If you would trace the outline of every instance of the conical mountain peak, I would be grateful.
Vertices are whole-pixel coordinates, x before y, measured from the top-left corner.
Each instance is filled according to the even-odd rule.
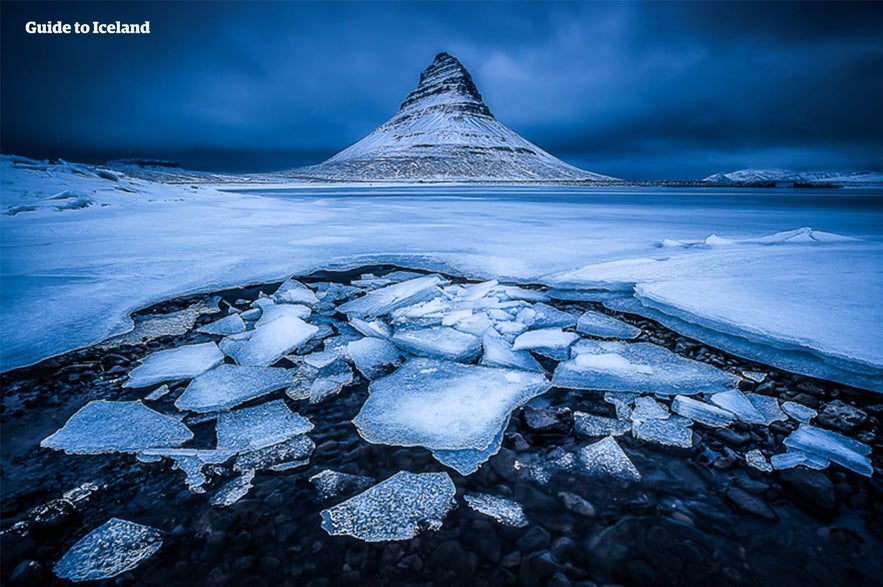
[[[418,86],[409,94],[401,105],[400,113],[415,112],[434,107],[443,106],[478,115],[492,117],[491,112],[485,104],[469,72],[458,59],[443,51],[437,55],[429,66],[421,72]]]

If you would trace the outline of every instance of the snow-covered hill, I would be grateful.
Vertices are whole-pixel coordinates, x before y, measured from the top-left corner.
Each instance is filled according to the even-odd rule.
[[[575,180],[614,181],[610,177],[586,171],[563,162],[517,134],[499,122],[484,103],[469,73],[457,59],[446,53],[440,53],[421,74],[418,86],[408,95],[395,116],[361,140],[321,164],[293,170],[291,176],[332,181],[571,181]]]
[[[883,173],[871,171],[796,171],[784,169],[745,169],[726,173],[717,173],[701,180],[709,185],[722,186],[765,186],[781,184],[785,187],[800,186],[876,186],[883,185]]]

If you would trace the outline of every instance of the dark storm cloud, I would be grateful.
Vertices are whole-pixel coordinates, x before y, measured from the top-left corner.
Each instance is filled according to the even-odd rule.
[[[85,159],[137,156],[178,158],[187,165],[208,168],[282,168],[315,162],[356,141],[391,116],[436,52],[448,49],[471,70],[489,106],[501,121],[553,153],[592,170],[630,177],[693,177],[744,166],[876,167],[883,159],[883,45],[881,5],[840,3],[391,3],[24,3],[2,2],[2,152]],[[25,21],[151,20],[150,37],[40,37],[23,34]]]

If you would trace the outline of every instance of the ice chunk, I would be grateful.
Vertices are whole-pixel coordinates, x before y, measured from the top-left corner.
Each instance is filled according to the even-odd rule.
[[[145,406],[139,401],[114,402],[103,400],[96,400],[89,403],[76,412],[62,428],[42,441],[40,446],[64,451],[69,454],[96,454],[116,452],[134,452],[149,448],[170,447],[178,446],[193,438],[193,434],[179,419],[159,413]]]
[[[580,316],[576,325],[577,332],[591,336],[606,338],[611,338],[632,339],[636,337],[641,333],[640,329],[602,313],[591,311],[587,311]]]
[[[541,303],[537,303],[520,311],[517,316],[518,321],[528,325],[533,329],[538,329],[553,328],[557,327],[562,328],[572,327],[576,325],[578,318],[574,315],[557,309],[551,306]]]
[[[302,361],[312,367],[319,369],[326,367],[339,359],[341,354],[336,350],[326,350],[319,352],[314,352],[301,357]]]
[[[415,355],[460,362],[470,362],[476,359],[481,353],[481,340],[474,336],[448,327],[433,327],[417,330],[408,330],[396,332],[392,339],[396,346],[405,351]]]
[[[773,469],[778,470],[790,469],[798,466],[802,466],[816,470],[821,470],[825,469],[830,465],[830,461],[826,459],[799,451],[793,450],[788,450],[787,452],[775,455],[770,458],[770,462]]]
[[[819,428],[806,424],[801,424],[797,430],[784,439],[784,443],[788,448],[800,451],[829,460],[864,476],[871,477],[873,473],[873,469],[869,456],[871,452],[870,446],[841,434]]]
[[[743,371],[741,374],[743,378],[754,383],[761,383],[767,379],[768,375],[766,372],[754,371]]]
[[[506,421],[495,437],[487,447],[482,449],[466,449],[452,450],[436,449],[431,451],[434,458],[442,464],[455,470],[462,475],[470,475],[478,470],[483,463],[499,452],[501,447],[504,433],[509,421]]]
[[[772,472],[773,467],[766,458],[764,454],[758,449],[752,449],[745,453],[745,461],[749,466],[762,472]]]
[[[291,381],[291,375],[284,369],[223,364],[194,378],[174,405],[179,409],[202,413],[226,410],[275,390],[286,387]]]
[[[354,422],[361,436],[370,442],[404,446],[423,446],[431,450],[487,449],[508,420],[512,411],[548,389],[549,383],[542,374],[466,365],[426,359],[411,359],[394,373],[371,384],[369,396]]]
[[[559,328],[544,328],[546,329],[530,330],[518,336],[514,341],[513,350],[531,350],[555,360],[566,360],[570,355],[570,346],[579,338],[576,334],[563,331]]]
[[[163,542],[162,533],[155,528],[115,518],[112,518],[75,543],[54,567],[54,573],[60,578],[78,582],[108,579],[134,569],[157,552],[161,547]]]
[[[484,493],[477,493],[473,494],[466,494],[464,498],[470,508],[478,512],[493,518],[498,522],[506,526],[519,528],[527,526],[529,523],[521,505],[515,501]]]
[[[580,449],[578,455],[585,467],[586,472],[592,477],[611,477],[624,482],[641,481],[641,474],[611,435],[597,442]]]
[[[298,316],[302,315],[301,306],[280,304],[272,306],[274,311],[265,313],[255,325],[255,329],[247,339],[243,339],[240,344],[223,350],[241,365],[268,367],[284,355],[306,342],[318,332],[319,328],[304,321]]]
[[[321,512],[323,529],[330,535],[349,535],[367,542],[376,542],[411,539],[425,529],[436,530],[440,528],[444,518],[455,505],[454,497],[456,489],[447,473],[426,473],[418,474],[402,471],[349,500]]]
[[[325,501],[346,493],[351,493],[355,491],[362,491],[375,484],[375,480],[370,477],[359,475],[354,475],[326,469],[308,478],[309,480],[316,488],[319,501]]]
[[[712,427],[725,427],[733,423],[736,419],[734,414],[723,409],[689,397],[679,395],[674,398],[672,405],[673,411],[694,421]]]
[[[613,341],[592,341],[583,339],[572,348],[576,358],[558,365],[553,378],[553,384],[559,387],[578,389],[642,392],[666,395],[689,395],[701,393],[715,393],[734,386],[739,381],[736,377],[707,364],[683,358],[668,350],[649,343],[632,343]]]
[[[367,337],[375,337],[387,339],[392,337],[392,333],[389,327],[385,323],[378,319],[370,322],[355,317],[351,317],[349,323],[356,331]]]
[[[257,406],[221,413],[218,418],[217,427],[218,448],[230,449],[241,452],[259,449],[273,445],[293,437],[310,431],[313,427],[312,423],[306,418],[296,413],[291,412],[283,400],[275,400]]]
[[[140,365],[129,374],[129,380],[122,386],[127,387],[146,387],[168,381],[180,379],[190,379],[222,363],[225,357],[214,342],[185,346],[157,352],[143,359]]]
[[[338,395],[344,388],[352,383],[353,379],[353,373],[350,367],[341,357],[338,360],[319,370],[309,387],[309,399],[312,404],[320,403],[331,397]]]
[[[512,300],[523,300],[535,302],[544,302],[549,300],[549,297],[547,293],[543,291],[532,289],[528,289],[516,286],[506,286],[503,290],[505,296]]]
[[[204,493],[203,485],[208,481],[203,471],[208,464],[222,464],[234,455],[235,451],[222,449],[218,450],[212,449],[148,449],[138,453],[137,458],[143,462],[151,462],[164,457],[172,459],[175,463],[173,468],[185,473],[185,481],[190,491],[194,493]]]
[[[398,351],[390,342],[379,338],[368,337],[347,344],[346,351],[358,371],[369,380],[374,380],[388,372],[392,368],[398,366],[402,360]]]
[[[692,442],[692,421],[687,418],[676,416],[672,416],[666,419],[657,419],[635,420],[632,426],[632,432],[634,437],[642,441],[682,448],[692,448]]]
[[[309,459],[315,449],[315,444],[306,434],[301,434],[282,442],[263,448],[243,453],[237,456],[233,466],[234,470],[239,471],[272,469],[277,470],[282,465],[289,463],[299,463]]]
[[[513,351],[510,344],[497,334],[489,333],[483,337],[482,343],[484,351],[480,364],[491,367],[505,367],[525,370],[530,371],[542,372],[544,370],[528,351]]]
[[[747,423],[756,424],[767,424],[766,418],[752,403],[742,392],[737,389],[731,389],[726,391],[714,394],[709,397],[711,402],[725,410],[731,412],[740,420]]]
[[[247,494],[253,486],[252,482],[255,475],[255,470],[246,470],[238,477],[230,481],[219,489],[212,497],[209,502],[212,505],[218,507],[225,507],[234,504]]]
[[[474,314],[468,317],[457,320],[454,324],[454,329],[471,334],[480,338],[489,332],[495,332],[494,328],[495,322],[489,318],[484,312]]]
[[[614,406],[617,418],[621,420],[631,420],[633,411],[631,406],[639,396],[635,393],[625,392],[605,392],[603,398],[605,402],[610,403]]]
[[[246,331],[246,325],[242,318],[239,314],[232,314],[226,317],[198,328],[197,332],[209,334],[225,335],[237,334]]]
[[[155,401],[160,399],[166,395],[170,392],[170,388],[165,384],[158,387],[151,392],[151,393],[144,397],[144,401]]]
[[[275,301],[280,303],[301,304],[312,308],[319,303],[319,299],[313,291],[299,281],[293,279],[289,279],[281,285],[273,295]]]
[[[759,394],[748,394],[746,397],[760,414],[763,419],[763,424],[768,425],[776,421],[782,421],[787,419],[786,414],[780,409],[779,404],[776,398]]]
[[[661,404],[651,397],[643,396],[635,399],[635,407],[630,418],[634,421],[643,421],[651,419],[664,419],[669,418],[670,414],[668,408]]]
[[[817,411],[801,404],[791,401],[786,401],[781,404],[782,410],[789,416],[801,423],[808,423],[819,414]]]
[[[574,419],[574,431],[583,435],[596,437],[605,436],[619,436],[624,434],[631,429],[632,425],[628,420],[603,417],[592,414],[576,411],[573,413]]]
[[[370,292],[361,297],[341,305],[338,309],[341,313],[361,318],[382,316],[390,313],[397,309],[432,299],[443,294],[438,286],[443,282],[442,278],[436,275],[431,275],[405,281]]]

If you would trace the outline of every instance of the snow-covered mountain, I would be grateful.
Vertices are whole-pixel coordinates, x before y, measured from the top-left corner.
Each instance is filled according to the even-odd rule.
[[[336,181],[572,181],[577,180],[600,181],[615,181],[610,177],[586,171],[563,162],[522,137],[497,121],[484,102],[468,71],[457,59],[446,53],[440,53],[421,74],[418,86],[407,96],[396,115],[364,138],[321,164],[293,170],[291,176]]]
[[[883,185],[883,173],[870,171],[796,171],[784,169],[745,169],[726,173],[717,173],[703,179],[702,182],[717,186],[763,186],[779,184],[803,186],[846,186]]]

